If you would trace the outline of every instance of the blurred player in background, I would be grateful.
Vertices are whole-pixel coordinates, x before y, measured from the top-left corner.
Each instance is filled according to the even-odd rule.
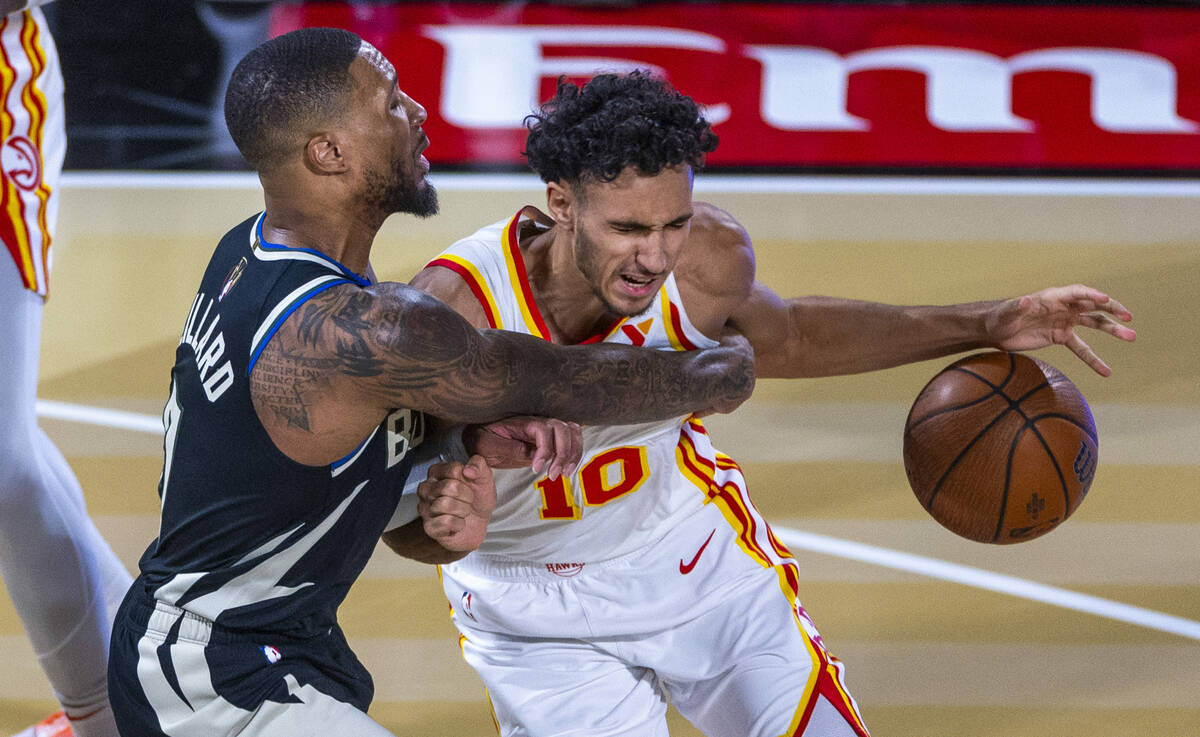
[[[578,470],[558,480],[526,469],[496,471],[497,499],[486,539],[477,551],[441,569],[466,659],[482,677],[503,735],[665,735],[667,703],[712,737],[850,737],[868,734],[842,679],[843,667],[828,651],[798,600],[798,564],[757,513],[738,464],[714,449],[700,420],[685,416],[662,422],[614,427],[584,427],[584,453]],[[561,344],[614,342],[681,351],[712,346],[727,327],[744,334],[755,348],[758,377],[818,377],[867,371],[988,346],[1017,351],[1062,343],[1102,375],[1110,371],[1074,330],[1079,325],[1132,341],[1128,310],[1099,291],[1081,285],[1047,289],[1021,298],[939,307],[904,307],[825,297],[782,299],[757,280],[749,235],[727,212],[692,200],[693,174],[718,141],[693,101],[649,74],[600,75],[581,88],[562,81],[555,97],[531,118],[526,155],[547,186],[548,216],[531,206],[455,244],[412,281],[458,310],[475,325],[524,332]]]
[[[60,452],[38,426],[35,410],[43,304],[48,293],[51,242],[57,218],[58,184],[66,149],[62,81],[55,45],[37,0],[1,0],[0,63],[0,167],[4,172],[0,232],[10,258],[0,258],[0,437],[0,574],[64,713],[22,733],[39,737],[63,737],[73,732],[81,737],[117,737],[107,694],[106,663],[113,612],[132,579],[89,519],[79,484]]]

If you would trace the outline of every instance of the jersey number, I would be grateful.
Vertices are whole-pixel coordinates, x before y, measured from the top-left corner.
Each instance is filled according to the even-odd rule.
[[[624,446],[607,450],[595,456],[579,469],[578,477],[585,506],[600,506],[620,497],[634,492],[646,481],[649,473],[645,447]],[[543,478],[534,484],[542,494],[543,504],[540,513],[541,519],[580,519],[580,510],[575,505],[570,480],[563,475],[556,479]]]

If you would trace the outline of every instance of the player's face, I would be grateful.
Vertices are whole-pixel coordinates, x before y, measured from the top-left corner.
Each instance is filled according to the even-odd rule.
[[[405,212],[424,217],[435,214],[438,210],[436,191],[425,179],[430,164],[422,154],[430,142],[421,127],[427,118],[426,110],[398,87],[394,66],[376,49],[365,42],[355,63],[358,69],[352,69],[359,86],[359,101],[364,107],[362,114],[369,141],[368,156],[363,168],[364,198],[369,207],[383,214]]]
[[[655,175],[646,175],[630,166],[613,182],[584,182],[572,189],[575,195],[575,262],[596,295],[611,313],[626,316],[636,315],[647,308],[676,264],[689,234],[692,214],[692,171],[688,165],[664,169]]]

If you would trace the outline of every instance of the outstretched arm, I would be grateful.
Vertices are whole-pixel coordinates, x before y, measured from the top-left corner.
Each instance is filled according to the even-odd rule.
[[[1123,323],[1133,319],[1127,308],[1101,291],[1082,285],[1049,288],[1017,298],[942,306],[901,306],[829,297],[808,296],[784,300],[762,284],[756,283],[749,299],[731,315],[730,325],[744,334],[755,348],[758,377],[789,378],[827,376],[865,372],[966,351],[992,347],[1007,350],[1029,350],[1056,344],[1064,345],[1099,374],[1106,377],[1112,372],[1077,332],[1080,327],[1094,329],[1126,341],[1133,341],[1137,334]]]
[[[714,406],[731,409],[748,397],[753,385],[753,359],[743,343],[688,355],[639,349],[619,345],[559,346],[531,336],[499,330],[478,331],[442,302],[404,284],[385,283],[368,290],[331,290],[328,298],[310,306],[301,318],[298,337],[314,349],[326,349],[338,358],[338,378],[355,392],[384,407],[399,406],[422,410],[453,421],[484,422],[515,414],[534,414],[587,424],[620,424],[662,419]]]
[[[416,289],[397,283],[384,283],[365,289],[346,284],[320,293],[290,316],[264,349],[250,378],[257,413],[278,447],[298,462],[320,464],[340,457],[335,452],[352,449],[390,408],[406,407],[456,422],[481,423],[517,414],[541,415],[584,424],[628,424],[710,410],[729,411],[746,399],[754,387],[754,360],[747,340],[735,336],[712,350],[676,353],[609,344],[564,347],[530,336],[505,331],[477,330],[442,302]]]

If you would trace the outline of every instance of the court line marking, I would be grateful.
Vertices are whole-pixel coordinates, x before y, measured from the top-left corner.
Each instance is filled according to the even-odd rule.
[[[1038,177],[895,176],[728,174],[709,172],[696,178],[695,189],[698,193],[907,195],[979,195],[1200,198],[1200,179],[1145,179]],[[260,189],[257,175],[247,172],[76,172],[65,172],[61,177],[62,187],[81,189],[223,189],[256,192]],[[435,187],[448,191],[543,191],[545,186],[535,174],[496,173],[435,172],[428,177]]]
[[[974,567],[838,538],[786,528],[773,528],[776,535],[788,546],[917,574],[1103,617],[1200,641],[1200,622],[1164,613]]]
[[[775,528],[775,534],[788,546],[866,563],[1030,600],[1164,632],[1200,641],[1200,622],[1160,612],[978,568],[896,550],[788,528]],[[42,417],[161,435],[163,422],[153,415],[40,399],[36,403],[37,414]]]
[[[38,399],[36,403],[36,413],[40,417],[147,433],[161,436],[163,432],[163,423],[161,418],[146,414],[88,406],[78,404]]]

